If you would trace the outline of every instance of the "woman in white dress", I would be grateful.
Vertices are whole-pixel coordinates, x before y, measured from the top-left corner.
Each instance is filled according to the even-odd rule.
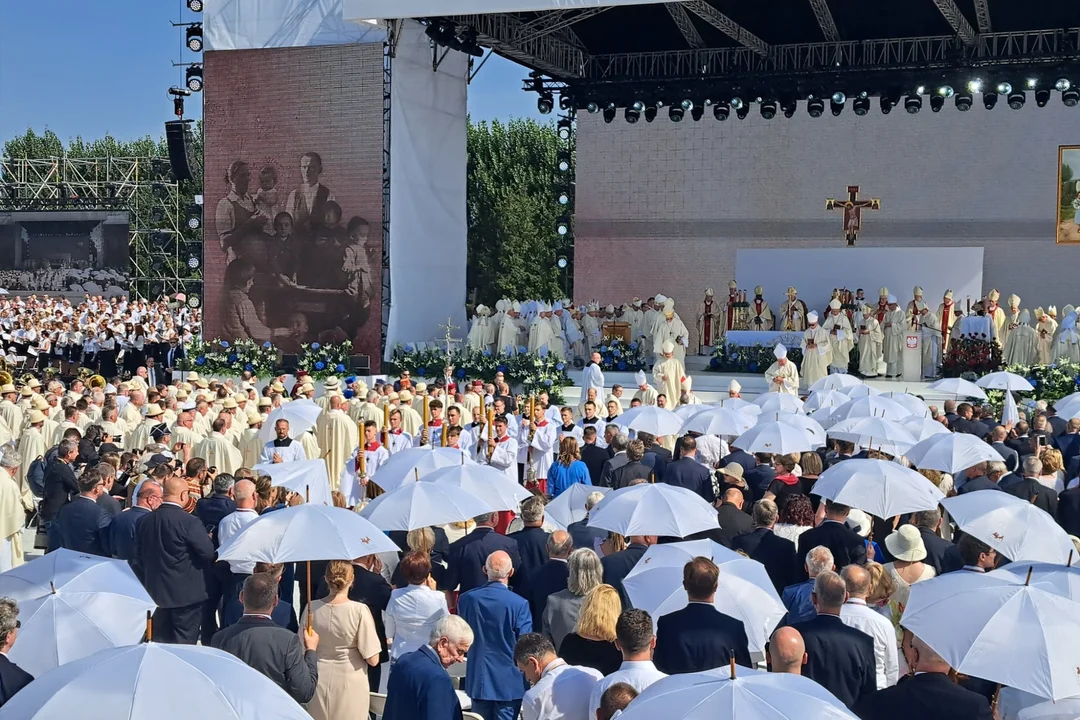
[[[773,528],[774,534],[789,540],[797,545],[800,535],[814,527],[814,514],[811,501],[807,495],[801,494],[788,495],[780,513],[779,521]]]
[[[907,523],[884,539],[888,551],[894,558],[893,562],[887,563],[885,568],[895,583],[895,590],[889,602],[894,626],[899,627],[899,622],[910,596],[910,589],[912,585],[934,578],[936,574],[934,568],[923,562],[927,554],[919,529],[913,525]]]

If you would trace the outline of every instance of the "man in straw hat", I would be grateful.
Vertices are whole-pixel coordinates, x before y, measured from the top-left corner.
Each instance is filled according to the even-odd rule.
[[[794,364],[787,359],[787,349],[781,344],[777,344],[774,350],[775,362],[765,371],[765,376],[770,392],[786,393],[794,396],[798,396],[799,380],[799,374]]]
[[[128,433],[125,438],[124,448],[128,451],[141,450],[151,443],[151,433],[155,426],[162,422],[163,409],[156,403],[152,403],[147,406],[145,418],[141,423]]]

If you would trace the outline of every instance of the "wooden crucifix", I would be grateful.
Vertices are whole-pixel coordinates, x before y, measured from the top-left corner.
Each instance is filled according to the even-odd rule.
[[[880,199],[876,198],[864,199],[858,198],[860,186],[847,186],[847,200],[837,200],[833,198],[826,198],[826,210],[841,210],[843,214],[843,225],[848,246],[855,246],[860,229],[861,231],[862,211],[865,208],[876,211],[880,209]]]

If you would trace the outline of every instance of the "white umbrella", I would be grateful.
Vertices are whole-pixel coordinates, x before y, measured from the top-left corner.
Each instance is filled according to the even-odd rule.
[[[815,446],[812,438],[803,429],[781,422],[773,421],[755,426],[734,440],[732,445],[749,453],[761,453],[784,454],[799,453],[812,450]]]
[[[314,504],[332,505],[331,490],[325,462],[320,459],[278,463],[262,463],[256,465],[251,469],[257,473],[271,476],[274,485],[284,487],[305,497],[306,502]]]
[[[322,410],[314,401],[307,399],[301,399],[284,403],[278,408],[271,411],[259,432],[259,437],[264,443],[273,440],[276,436],[275,425],[277,420],[284,419],[289,422],[289,437],[295,440],[304,432],[314,427]]]
[[[682,433],[695,432],[705,435],[730,436],[734,437],[740,435],[755,425],[753,417],[735,410],[721,407],[722,408],[709,408],[706,412],[698,413],[686,421],[682,429]]]
[[[1020,415],[1015,400],[1011,391],[1006,390],[1004,393],[1004,398],[1002,414],[1002,424],[1008,427],[1011,427],[1020,422]]]
[[[955,396],[973,397],[984,400],[987,399],[986,393],[976,384],[962,378],[948,378],[929,384],[928,389],[934,390],[944,394],[951,394]]]
[[[974,383],[981,388],[1006,390],[1013,391],[1031,391],[1035,389],[1025,378],[1017,374],[1005,371],[1000,371],[987,374]]]
[[[378,468],[373,478],[382,489],[390,491],[413,482],[431,472],[443,468],[475,463],[464,451],[454,448],[422,448],[411,448],[395,453],[385,464]]]
[[[834,720],[856,718],[842,702],[822,686],[806,677],[784,673],[771,673],[738,667],[733,679],[731,669],[722,668],[696,673],[678,674],[662,678],[645,689],[619,716],[620,720],[734,720]]]
[[[981,462],[1000,461],[1002,457],[992,447],[973,435],[962,433],[949,433],[932,436],[921,441],[903,454],[916,468],[927,469],[934,469],[953,474],[957,473]]]
[[[1016,715],[1016,720],[1077,720],[1080,716],[1080,696],[1072,697],[1055,701],[1047,700],[1030,705],[1020,710]]]
[[[489,466],[476,464],[469,464],[442,468],[424,476],[420,482],[435,482],[447,485],[451,485],[468,492],[483,500],[496,510],[518,510],[521,502],[534,495],[516,482],[509,479],[500,471]]]
[[[757,405],[763,413],[768,412],[784,411],[789,412],[798,412],[802,410],[803,404],[796,396],[785,393],[771,392],[759,395],[754,399],[753,404]]]
[[[649,433],[655,436],[667,436],[676,435],[682,427],[683,421],[677,414],[667,409],[647,405],[643,405],[636,408],[632,408],[618,416],[619,424],[636,431]]]
[[[684,405],[681,405],[673,411],[676,416],[685,421],[712,408],[708,405],[702,404],[688,404]]]
[[[18,640],[9,653],[10,659],[34,676],[105,649],[138,642],[146,630],[146,613],[157,607],[126,562],[60,549],[0,574],[0,596],[13,598],[19,605],[21,628]]]
[[[854,443],[866,449],[878,449],[893,455],[899,455],[914,446],[917,440],[901,423],[877,417],[852,417],[832,425],[827,432],[830,437]]]
[[[809,413],[808,417],[816,421],[820,425],[827,430],[834,424],[831,418],[831,415],[836,406],[829,406],[820,408]]]
[[[872,397],[882,394],[880,391],[868,385],[861,384],[844,388],[839,391],[852,399]]]
[[[565,530],[570,524],[583,520],[587,514],[585,507],[588,496],[594,492],[605,494],[610,493],[610,488],[576,483],[553,499],[545,508],[545,518]]]
[[[327,560],[347,560],[384,552],[396,552],[399,548],[380,530],[369,521],[347,509],[315,504],[302,504],[262,515],[246,526],[219,549],[218,559],[227,561],[280,563]]]
[[[981,573],[956,572],[947,574],[912,586],[901,624],[929,645],[959,672],[1053,699],[1072,697],[1080,690],[1080,681],[1076,672],[1076,649],[1080,644],[1080,604],[1012,578]],[[968,495],[1005,493],[977,492]]]
[[[894,462],[870,459],[851,459],[834,465],[823,472],[813,487],[813,494],[853,507],[880,518],[890,518],[901,514],[936,509],[944,497],[943,493],[927,479],[918,473]]]
[[[415,482],[405,484],[374,499],[361,511],[361,517],[367,518],[377,527],[384,531],[403,530],[412,530],[431,526],[463,521],[495,511],[488,503],[472,494],[448,484]]]
[[[28,720],[117,720],[186,720],[190,718],[227,718],[239,720],[311,720],[306,711],[274,682],[231,654],[206,646],[148,643],[139,645],[111,648],[57,668],[39,677],[7,701],[0,713],[0,717]]]
[[[878,396],[870,396],[851,399],[846,403],[834,408],[830,417],[834,423],[855,417],[876,417],[888,420],[898,421],[911,416],[910,412],[902,405],[892,400]]]
[[[808,412],[824,408],[833,408],[843,404],[851,399],[842,393],[835,390],[820,390],[812,392],[804,404],[803,409]]]
[[[683,585],[683,571],[686,563],[699,556],[712,559],[720,568],[719,584],[713,605],[720,611],[742,622],[748,638],[751,651],[763,651],[768,638],[786,611],[763,564],[728,549],[709,539],[652,545],[625,578],[623,585],[634,607],[645,610],[655,619],[686,607],[689,599]]]
[[[1004,576],[1020,582],[1027,582],[1031,585],[1068,599],[1080,602],[1080,567],[1075,566],[1076,558],[1073,558],[1073,565],[1063,565],[1055,563],[1033,562],[1012,562],[989,573],[993,576]]]
[[[904,407],[910,412],[912,416],[916,416],[930,418],[930,410],[926,403],[918,397],[909,393],[896,391],[883,392],[880,397],[884,397],[894,401]]]
[[[733,409],[753,415],[759,414],[760,410],[759,406],[740,398],[723,398],[712,405],[719,407],[723,407]]]
[[[1055,402],[1054,406],[1056,414],[1066,420],[1080,417],[1080,398],[1074,397],[1070,399]]]
[[[775,413],[769,414],[764,412],[758,416],[759,425],[768,416],[773,421],[793,426],[806,432],[816,447],[825,446],[827,439],[825,430],[819,422],[805,415],[790,413]]]
[[[808,391],[813,392],[828,390],[840,390],[865,384],[862,380],[854,376],[846,374],[833,374],[820,379],[809,386]]]
[[[719,527],[718,518],[715,508],[694,492],[674,485],[646,483],[619,489],[608,494],[592,511],[589,516],[588,526],[604,529],[627,536],[646,535],[683,537],[691,534]]]
[[[962,530],[987,544],[1013,561],[1040,561],[1065,565],[1075,554],[1075,548],[1067,535],[1049,514],[1028,501],[1005,492],[979,491],[944,499],[941,503]]]
[[[920,442],[935,435],[951,434],[951,431],[941,423],[933,419],[922,417],[910,417],[901,421],[901,425],[910,432],[917,442]]]

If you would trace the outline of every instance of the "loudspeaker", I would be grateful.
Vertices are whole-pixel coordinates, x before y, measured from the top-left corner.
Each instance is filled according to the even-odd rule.
[[[370,372],[371,367],[370,362],[370,357],[366,355],[354,355],[350,357],[349,369],[352,373],[362,373],[366,374]]]
[[[188,151],[188,127],[190,121],[174,120],[165,123],[166,137],[169,155],[170,164],[174,175],[179,182],[194,178],[191,172]]]
[[[298,354],[282,354],[280,362],[280,370],[287,374],[295,373],[298,367]]]

